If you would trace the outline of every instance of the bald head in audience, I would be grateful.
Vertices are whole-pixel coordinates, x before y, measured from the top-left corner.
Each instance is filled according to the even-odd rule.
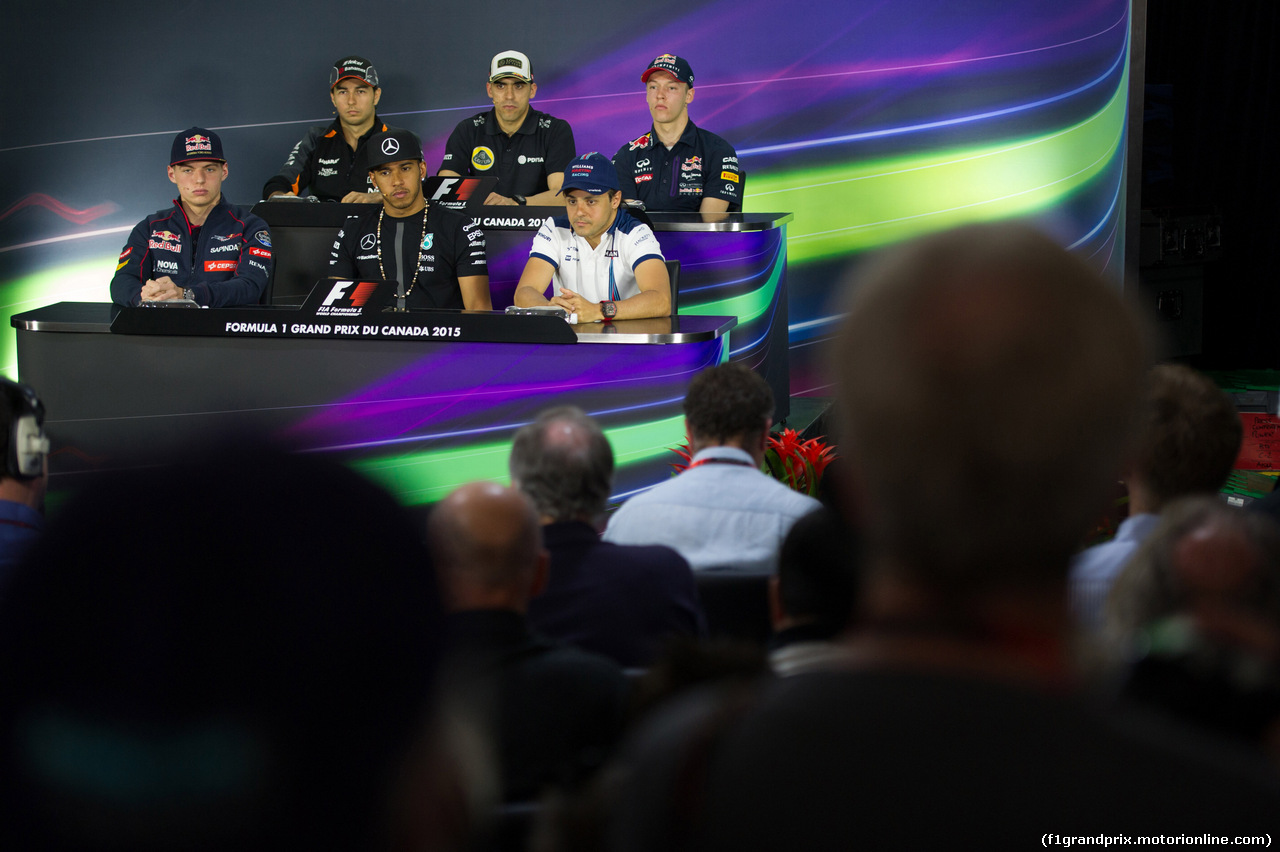
[[[844,430],[840,448],[852,465],[860,519],[879,554],[879,573],[966,596],[994,589],[1061,587],[1069,557],[1100,508],[1128,450],[1136,396],[1148,358],[1141,325],[1114,287],[1046,237],[1024,226],[1002,224],[969,226],[916,241],[861,270],[836,347],[835,372]]]
[[[480,609],[508,609],[522,613],[527,610],[529,600],[539,592],[546,582],[549,557],[542,545],[539,520],[531,502],[518,491],[490,482],[476,482],[459,487],[433,509],[428,524],[429,541],[441,577],[446,605],[453,611]]]

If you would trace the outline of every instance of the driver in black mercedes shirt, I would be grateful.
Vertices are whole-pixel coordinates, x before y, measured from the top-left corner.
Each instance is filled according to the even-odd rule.
[[[426,171],[420,138],[408,130],[394,129],[375,134],[366,145],[371,179],[382,196],[382,205],[349,217],[338,234],[331,253],[330,277],[394,281],[396,294],[392,306],[402,309],[448,309],[491,310],[485,236],[479,225],[457,213],[429,203],[421,190]]]

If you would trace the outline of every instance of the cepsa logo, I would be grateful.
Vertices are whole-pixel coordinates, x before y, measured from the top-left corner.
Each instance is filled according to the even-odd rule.
[[[270,251],[256,247],[249,247],[249,253],[254,256],[267,259],[271,258],[272,254]]]
[[[226,260],[212,260],[204,262],[204,270],[208,272],[217,271],[234,271],[237,265],[236,261]]]

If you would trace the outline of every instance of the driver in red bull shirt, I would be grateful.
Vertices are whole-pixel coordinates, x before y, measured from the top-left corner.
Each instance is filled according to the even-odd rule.
[[[173,206],[149,215],[134,228],[121,254],[110,287],[113,303],[135,306],[145,301],[191,300],[205,308],[259,303],[270,277],[274,255],[267,223],[245,209],[230,204],[223,196],[220,188],[229,171],[219,136],[211,131],[194,126],[174,137],[167,174],[180,193]]]
[[[692,212],[711,213],[736,212],[741,211],[745,176],[740,167],[735,149],[723,138],[695,125],[689,117],[688,108],[695,95],[693,71],[686,59],[670,54],[661,54],[652,61],[640,78],[646,87],[646,99],[653,121],[649,132],[622,145],[613,159],[624,198],[629,201],[639,200],[649,212]]]

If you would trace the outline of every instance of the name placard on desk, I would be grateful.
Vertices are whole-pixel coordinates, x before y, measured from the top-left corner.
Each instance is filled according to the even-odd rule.
[[[110,325],[111,333],[145,335],[348,339],[571,344],[579,340],[572,327],[561,318],[549,316],[518,316],[499,313],[446,310],[400,312],[386,309],[388,282],[366,282],[329,280],[320,282],[302,307],[252,307],[209,309],[177,309],[153,306],[123,307]]]

